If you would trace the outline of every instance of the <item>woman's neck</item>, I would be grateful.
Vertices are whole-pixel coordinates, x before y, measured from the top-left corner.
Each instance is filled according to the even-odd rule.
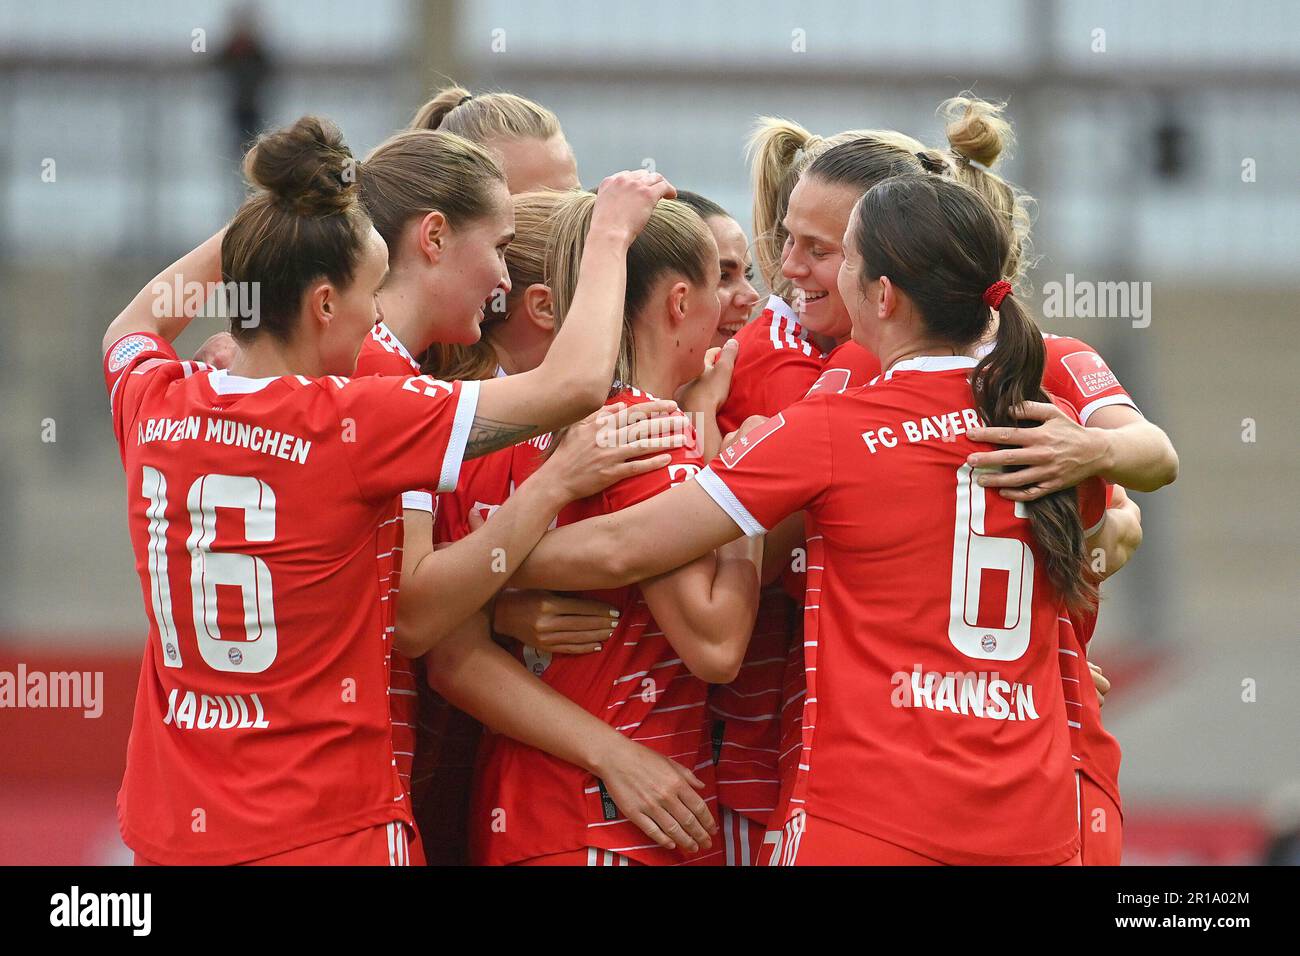
[[[513,334],[512,319],[507,317],[503,323],[486,333],[486,338],[496,356],[499,366],[508,374],[518,374],[536,369],[544,360],[549,347],[550,338],[539,335],[535,341],[529,341],[520,336]]]
[[[901,361],[924,356],[951,356],[966,354],[949,343],[937,340],[924,338],[914,338],[882,347],[880,354],[881,366],[886,371]]]
[[[430,304],[421,301],[412,281],[390,276],[389,280],[378,294],[379,304],[384,325],[412,355],[421,355],[435,341],[436,335],[428,320]]]
[[[283,343],[264,333],[250,342],[241,345],[229,368],[230,374],[242,377],[261,378],[295,374],[317,377],[325,373],[315,352],[293,343]]]
[[[671,399],[680,387],[686,383],[675,369],[677,358],[675,348],[666,342],[647,342],[645,348],[636,349],[635,382],[629,384],[658,398]]]

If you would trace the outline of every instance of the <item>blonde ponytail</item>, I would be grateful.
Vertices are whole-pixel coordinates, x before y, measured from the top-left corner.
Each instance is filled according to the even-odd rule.
[[[1006,104],[987,102],[967,90],[958,96],[947,99],[939,106],[938,113],[944,119],[953,178],[979,192],[1003,218],[1012,235],[1011,249],[1004,270],[1004,276],[1021,295],[1029,293],[1026,276],[1033,263],[1031,252],[1031,232],[1036,204],[1034,199],[992,170],[1001,159],[1010,155],[1015,143],[1014,130],[1004,114]]]

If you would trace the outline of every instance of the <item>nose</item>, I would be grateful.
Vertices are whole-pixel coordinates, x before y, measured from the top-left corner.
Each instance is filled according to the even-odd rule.
[[[497,287],[503,292],[501,293],[508,295],[512,288],[512,285],[508,270],[503,270]]]
[[[783,277],[793,280],[810,274],[810,270],[804,261],[802,255],[797,252],[793,246],[788,245],[783,256],[781,264],[781,270]]]

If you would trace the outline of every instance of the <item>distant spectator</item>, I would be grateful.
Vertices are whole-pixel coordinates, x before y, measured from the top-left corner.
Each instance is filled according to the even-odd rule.
[[[232,24],[231,38],[220,53],[218,67],[225,75],[230,91],[230,118],[232,133],[235,139],[236,155],[242,156],[250,142],[261,130],[263,118],[262,104],[263,91],[272,72],[272,67],[265,46],[260,38],[255,11],[249,6],[236,11]]]

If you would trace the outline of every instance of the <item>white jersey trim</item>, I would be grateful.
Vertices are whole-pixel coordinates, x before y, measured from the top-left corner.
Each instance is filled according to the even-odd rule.
[[[767,529],[755,519],[713,470],[710,466],[706,466],[693,477],[705,491],[732,519],[746,536],[752,537],[765,534]]]
[[[401,504],[404,509],[418,510],[432,513],[434,511],[433,504],[433,494],[427,491],[408,491],[401,494]]]
[[[461,381],[461,392],[455,415],[451,434],[444,459],[437,488],[438,492],[452,491],[456,488],[470,431],[476,412],[480,387],[480,382],[476,380]]]
[[[1125,405],[1131,407],[1140,414],[1140,410],[1128,395],[1113,395],[1094,400],[1079,410],[1080,422],[1086,426],[1089,419],[1095,412],[1104,407],[1119,405]]]
[[[409,363],[414,370],[416,374],[420,374],[420,366],[401,341],[381,319],[372,330],[372,337],[383,347],[389,351],[395,351]],[[389,342],[396,348],[389,348]]]
[[[251,378],[232,375],[225,369],[218,369],[211,372],[208,379],[209,383],[215,392],[220,395],[241,394],[251,394],[263,389],[280,378],[280,376],[274,376],[263,378]]]
[[[968,356],[920,356],[900,361],[891,366],[884,374],[885,380],[890,380],[893,374],[900,371],[924,371],[928,372],[949,371],[959,369],[975,368],[978,364],[978,360]]]

